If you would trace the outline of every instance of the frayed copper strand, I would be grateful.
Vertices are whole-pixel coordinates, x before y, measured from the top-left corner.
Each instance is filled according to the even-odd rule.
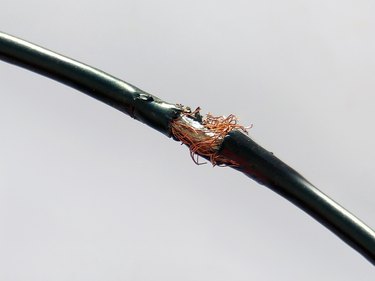
[[[232,114],[227,117],[221,116],[216,117],[211,114],[207,114],[203,119],[201,115],[199,106],[196,110],[192,111],[188,108],[181,112],[181,116],[173,121],[171,124],[171,131],[173,136],[189,147],[191,157],[197,165],[206,164],[199,162],[199,156],[202,156],[210,160],[213,166],[237,166],[237,163],[232,160],[224,158],[223,156],[218,155],[219,148],[226,135],[233,130],[240,130],[247,134],[247,128],[238,124],[238,120],[236,116]]]

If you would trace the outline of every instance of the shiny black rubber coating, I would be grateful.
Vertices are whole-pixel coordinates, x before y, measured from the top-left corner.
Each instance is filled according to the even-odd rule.
[[[219,154],[234,161],[240,165],[234,168],[244,173],[261,184],[266,186],[279,194],[296,205],[315,218],[369,260],[375,266],[375,233],[372,229],[315,187],[297,172],[277,158],[270,152],[264,149],[250,138],[239,131],[231,131],[225,138],[222,144]]]
[[[119,110],[169,136],[170,136],[169,122],[180,114],[180,109],[175,105],[165,102],[158,98],[141,90],[136,87],[99,70],[23,40],[0,32],[0,59],[31,70],[68,85],[93,97]]]

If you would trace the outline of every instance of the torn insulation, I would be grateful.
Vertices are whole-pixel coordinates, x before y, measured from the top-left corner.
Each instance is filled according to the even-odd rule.
[[[179,105],[183,110],[179,118],[173,120],[171,124],[171,132],[173,137],[189,147],[191,157],[197,165],[206,164],[199,162],[199,155],[209,160],[213,166],[237,166],[237,163],[218,154],[221,144],[227,134],[233,130],[239,130],[247,134],[247,128],[238,124],[238,120],[236,116],[232,114],[227,117],[221,116],[216,117],[211,114],[207,114],[204,118],[200,113],[200,107],[193,111],[190,108]]]

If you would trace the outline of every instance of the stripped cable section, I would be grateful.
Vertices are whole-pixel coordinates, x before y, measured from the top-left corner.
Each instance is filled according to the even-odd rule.
[[[246,134],[248,133],[247,130],[251,127],[245,127],[238,124],[238,119],[235,115],[231,114],[227,117],[223,116],[214,116],[209,113],[203,117],[200,113],[200,109],[199,107],[193,111],[188,106],[176,105],[181,108],[181,113],[179,117],[171,122],[171,132],[174,138],[179,141],[188,146],[192,160],[198,165],[206,164],[199,162],[199,155],[209,160],[213,166],[238,166],[238,163],[230,159],[228,159],[218,154],[221,144],[226,136],[233,130],[239,130]]]

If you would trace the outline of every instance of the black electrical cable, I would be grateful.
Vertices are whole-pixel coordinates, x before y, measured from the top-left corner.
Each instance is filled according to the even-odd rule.
[[[221,144],[217,154],[222,157],[236,163],[233,167],[273,190],[315,218],[375,265],[375,232],[368,226],[316,188],[299,174],[269,152],[257,144],[251,139],[239,131],[232,131],[226,136]],[[73,87],[117,109],[171,137],[171,122],[180,116],[183,111],[184,107],[166,102],[106,73],[15,37],[0,32],[0,59],[31,70]]]

